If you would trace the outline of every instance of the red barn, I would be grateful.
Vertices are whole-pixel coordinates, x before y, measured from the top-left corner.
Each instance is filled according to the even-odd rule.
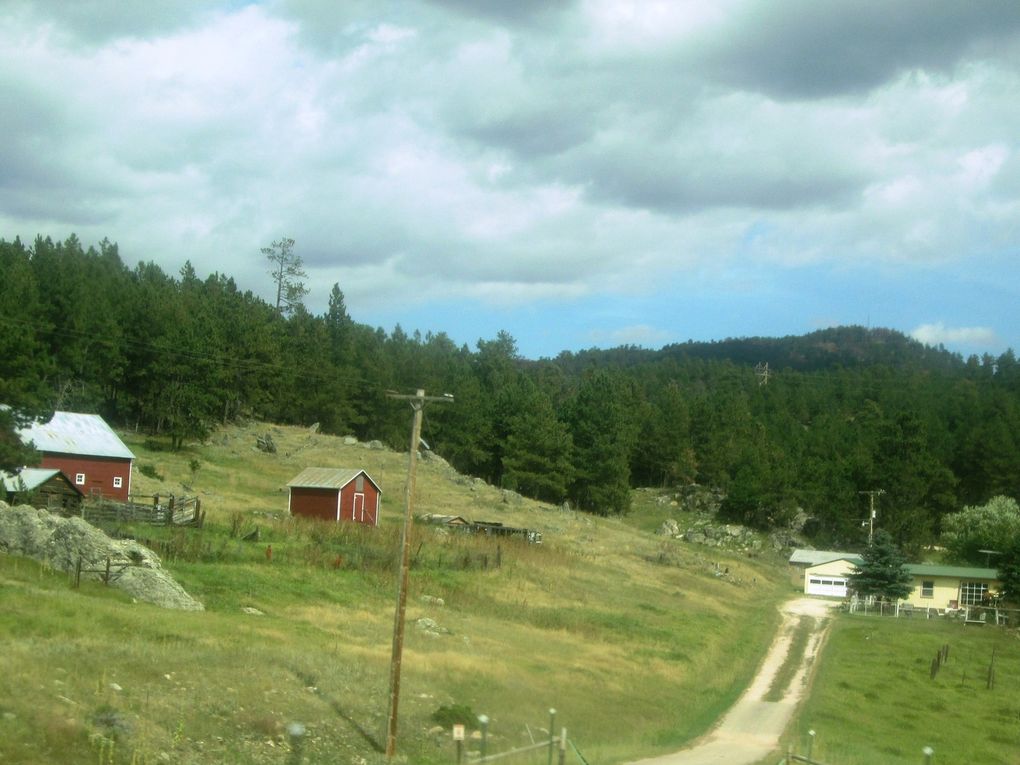
[[[378,525],[381,496],[381,489],[364,470],[339,468],[307,468],[287,484],[289,488],[289,511],[291,515],[314,518],[336,522],[350,521],[374,526]]]
[[[30,442],[43,455],[38,467],[56,469],[64,473],[85,496],[97,495],[127,502],[130,491],[133,454],[99,415],[57,411],[49,422],[43,424],[37,423],[19,430],[19,435],[24,442]]]

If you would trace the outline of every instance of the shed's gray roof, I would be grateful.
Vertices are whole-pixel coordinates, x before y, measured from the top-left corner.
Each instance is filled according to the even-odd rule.
[[[0,490],[11,492],[31,491],[37,488],[56,475],[61,473],[59,469],[37,468],[24,468],[16,475],[5,472],[0,472]],[[69,481],[68,482],[80,495],[81,491]]]
[[[292,488],[318,488],[341,489],[352,481],[360,474],[364,474],[369,481],[379,490],[378,484],[362,469],[339,468],[306,468],[286,485]]]
[[[796,549],[791,555],[788,562],[793,565],[797,565],[812,566],[831,561],[843,559],[856,560],[860,560],[860,555],[856,553],[841,551],[811,550],[805,549]]]
[[[32,442],[37,450],[44,452],[127,459],[134,459],[135,456],[99,415],[57,411],[49,422],[43,424],[35,423],[28,427],[19,430],[19,435],[24,442]]]

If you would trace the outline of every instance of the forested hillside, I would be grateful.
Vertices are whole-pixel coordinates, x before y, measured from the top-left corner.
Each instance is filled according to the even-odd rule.
[[[115,424],[165,437],[172,447],[204,437],[214,425],[244,417],[293,424],[318,424],[326,432],[381,440],[400,449],[407,441],[408,409],[385,393],[419,388],[455,396],[455,405],[429,408],[423,437],[459,470],[533,497],[604,514],[626,512],[630,487],[705,484],[725,490],[724,514],[758,528],[784,524],[801,507],[812,520],[807,529],[821,545],[860,542],[869,499],[860,492],[882,488],[878,503],[882,526],[902,543],[916,545],[934,538],[945,514],[1000,494],[1016,497],[1020,488],[1020,368],[1011,350],[1000,356],[965,359],[888,330],[846,327],[781,339],[757,338],[671,345],[657,351],[628,347],[560,354],[556,359],[523,360],[510,333],[479,340],[475,348],[457,345],[439,328],[422,334],[368,327],[349,317],[339,285],[334,285],[326,314],[312,316],[297,299],[279,308],[240,288],[226,273],[200,276],[189,263],[176,276],[147,261],[129,269],[110,241],[86,249],[74,236],[66,241],[0,242],[0,400],[16,410],[0,413],[0,462],[19,463],[9,429],[16,411],[36,414],[55,409],[98,412]]]

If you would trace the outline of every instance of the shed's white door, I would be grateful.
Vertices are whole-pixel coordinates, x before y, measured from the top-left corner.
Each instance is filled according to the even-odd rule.
[[[364,507],[365,503],[365,495],[362,493],[354,493],[352,517],[354,521],[361,522],[365,522],[365,511]]]

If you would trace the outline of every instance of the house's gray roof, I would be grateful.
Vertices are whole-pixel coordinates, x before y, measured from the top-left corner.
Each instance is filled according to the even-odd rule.
[[[843,559],[854,560],[860,560],[859,554],[850,552],[840,551],[812,550],[804,549],[796,549],[791,555],[788,562],[793,565],[812,566],[831,561]]]
[[[37,488],[62,471],[57,469],[37,468],[24,468],[16,475],[5,472],[0,472],[0,490],[7,492],[16,492],[31,491]],[[69,481],[68,482],[79,494],[80,490]]]
[[[43,424],[35,423],[18,431],[19,435],[24,442],[32,442],[37,450],[44,452],[127,459],[134,459],[134,455],[99,415],[57,411],[49,422]]]
[[[358,475],[363,473],[370,482],[379,490],[378,484],[362,469],[339,468],[306,468],[286,485],[292,488],[316,488],[341,489],[355,479]]]

